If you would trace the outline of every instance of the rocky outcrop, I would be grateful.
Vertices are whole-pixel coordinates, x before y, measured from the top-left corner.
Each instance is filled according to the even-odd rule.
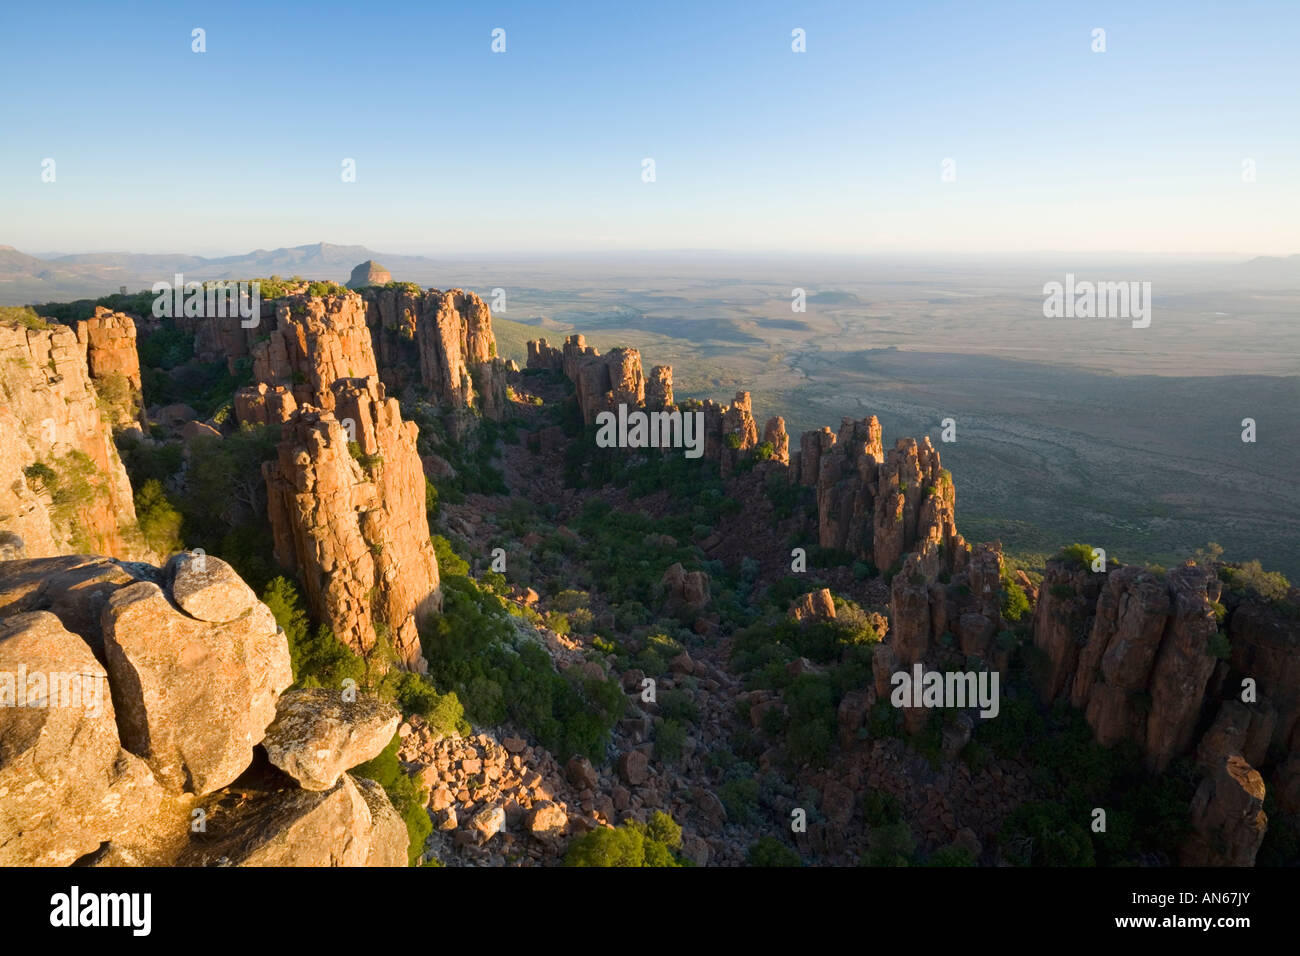
[[[0,621],[0,865],[67,866],[118,834],[137,827],[163,796],[144,762],[121,747],[106,672],[86,643],[47,611],[11,615]]]
[[[407,836],[404,825],[399,832],[390,813],[380,805],[376,816],[366,795],[375,800],[377,795],[370,785],[364,789],[347,773],[327,790],[263,790],[223,795],[204,803],[205,831],[194,836],[176,864],[186,866],[389,866],[405,864]]]
[[[942,570],[952,572],[965,545],[955,529],[955,492],[949,473],[941,467],[939,453],[928,440],[900,439],[886,455],[879,420],[874,415],[862,421],[844,418],[838,435],[827,428],[803,433],[798,451],[790,459],[790,479],[816,491],[819,542],[822,547],[846,552],[858,559],[871,561],[882,571],[897,569],[905,555],[916,550],[927,555],[925,572],[929,578]]]
[[[763,442],[772,447],[772,456],[771,460],[788,466],[790,464],[789,439],[783,418],[778,416],[769,419],[764,427]]]
[[[262,466],[268,489],[268,510],[278,563],[298,574],[314,614],[333,629],[335,635],[361,654],[371,656],[383,631],[403,667],[424,671],[418,632],[419,620],[441,608],[438,568],[430,540],[425,503],[425,479],[415,443],[418,431],[414,423],[402,421],[397,400],[386,398],[383,386],[372,378],[337,382],[333,390],[335,415],[305,405],[285,423],[277,459]],[[351,421],[355,438],[350,442],[341,420]]]
[[[238,422],[256,425],[275,425],[288,420],[297,407],[297,402],[289,388],[283,385],[270,386],[265,383],[260,383],[255,386],[242,388],[236,392],[234,399],[234,409]]]
[[[369,289],[365,291],[366,317],[379,357],[380,378],[395,394],[416,388],[434,402],[456,408],[481,407],[490,418],[504,414],[505,363],[497,360],[489,307],[478,295],[461,289],[421,291],[414,285],[385,289]]]
[[[585,424],[593,424],[599,412],[614,410],[622,403],[632,409],[646,405],[646,382],[639,353],[636,349],[617,348],[602,356],[596,348],[586,345],[583,335],[575,334],[567,338],[561,353],[550,347],[544,339],[529,342],[527,367],[562,371],[574,384],[579,408]],[[662,376],[656,383],[656,399],[664,408],[671,393],[671,373],[668,369],[666,384]]]
[[[656,411],[671,408],[674,404],[673,381],[673,375],[671,366],[657,366],[651,368],[645,384],[645,404],[648,409]]]
[[[269,611],[234,572],[216,558],[182,555],[163,569],[93,557],[37,559],[0,564],[0,865],[168,865],[179,863],[405,865],[407,827],[378,785],[344,776],[327,791],[302,790],[254,751],[276,713],[277,697],[291,681],[288,644]],[[292,765],[332,771],[331,761],[349,765],[388,743],[396,720],[387,705],[361,708],[362,727],[348,728],[346,707],[339,720],[309,721],[310,731],[298,736],[331,756],[306,755]],[[280,712],[301,714],[293,697]]]
[[[100,401],[87,364],[90,330],[84,344],[72,328],[57,324],[44,329],[0,324],[0,510],[0,545],[10,557],[36,557],[93,552],[124,558],[150,558],[136,526],[132,489],[112,438],[112,426],[124,412],[124,407]],[[95,337],[104,347],[93,350],[106,369],[116,362],[127,364],[122,354],[126,346],[114,345],[106,330],[116,328],[116,320],[102,319]]]
[[[697,611],[708,605],[711,600],[709,578],[704,571],[685,571],[681,563],[674,563],[665,572],[661,580],[666,602],[670,608]]]
[[[327,411],[334,409],[333,383],[344,378],[377,376],[378,370],[366,318],[366,304],[358,294],[349,293],[329,296],[295,295],[276,301],[274,324],[266,338],[252,344],[253,376],[258,383],[288,389],[296,405],[309,404]]]
[[[101,408],[106,412],[114,428],[137,427],[140,423],[142,399],[142,381],[136,342],[136,328],[134,320],[126,314],[115,312],[97,305],[92,316],[75,324],[77,341],[85,348],[88,371],[96,390]]]
[[[1173,758],[1191,750],[1216,660],[1209,646],[1218,629],[1214,608],[1222,588],[1211,571],[1189,564],[1170,570],[1163,578],[1148,569],[1118,566],[1097,574],[1076,561],[1056,560],[1048,563],[1033,622],[1034,642],[1043,655],[1039,686],[1045,702],[1063,696],[1084,712],[1100,743],[1109,746],[1123,739],[1133,739],[1142,749],[1152,770],[1163,770]]]
[[[310,790],[327,790],[333,787],[344,772],[376,757],[392,739],[401,718],[400,711],[372,695],[362,694],[346,701],[340,691],[316,688],[290,691],[279,697],[275,721],[267,728],[262,744],[271,763],[296,779],[303,788]]]
[[[1203,779],[1193,800],[1191,811],[1192,832],[1181,850],[1180,863],[1184,866],[1252,866],[1267,829],[1268,820],[1262,808],[1266,790],[1263,779],[1240,754],[1223,757],[1212,772]]]
[[[275,699],[293,682],[287,646],[272,614],[227,566],[222,571],[225,600],[213,599],[212,592],[181,604],[192,578],[207,576],[206,567],[225,565],[213,556],[178,555],[167,569],[171,576],[171,597],[156,583],[140,580],[110,594],[102,615],[103,646],[124,747],[146,760],[159,782],[171,792],[208,793],[230,784],[250,762],[253,749],[275,716]]]
[[[836,618],[836,611],[832,594],[829,589],[823,588],[816,591],[810,592],[795,600],[789,610],[789,616],[797,621],[827,620]]]
[[[371,286],[383,286],[393,281],[391,273],[374,260],[368,260],[354,267],[347,283],[348,288],[357,290]]]

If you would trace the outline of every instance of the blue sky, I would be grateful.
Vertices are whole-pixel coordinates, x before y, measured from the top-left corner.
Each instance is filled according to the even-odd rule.
[[[677,249],[972,252],[1058,250],[1252,254],[1300,252],[1300,2],[1251,3],[790,3],[517,3],[6,4],[0,19],[0,241],[30,252],[112,250],[226,253],[320,241],[363,244],[392,253]],[[806,30],[807,53],[791,52],[791,30]],[[1091,30],[1106,29],[1106,53],[1091,52]],[[206,30],[207,53],[190,51],[194,27]],[[356,159],[356,183],[341,182],[342,159]],[[491,53],[491,31],[506,30],[506,53]],[[45,157],[56,161],[56,182],[40,181]],[[656,160],[656,182],[641,181],[645,157]],[[941,181],[941,163],[955,159],[956,182]],[[1255,160],[1257,181],[1242,183],[1244,159]]]

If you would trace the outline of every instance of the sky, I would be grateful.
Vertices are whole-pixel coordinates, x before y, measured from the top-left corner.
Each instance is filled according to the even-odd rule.
[[[1300,253],[1300,2],[811,2],[605,2],[596,3],[258,3],[4,4],[0,19],[0,242],[30,252],[138,251],[219,255],[323,241],[412,254],[696,249],[827,253],[1117,251],[1180,255]],[[795,29],[805,31],[806,52],[792,51]],[[206,52],[193,52],[195,28],[203,29]],[[504,30],[505,52],[491,50],[496,29]],[[1097,28],[1105,30],[1105,52],[1093,52]],[[355,162],[355,182],[342,181],[347,159]],[[654,160],[654,182],[643,181],[645,159]],[[50,158],[55,181],[41,180]]]

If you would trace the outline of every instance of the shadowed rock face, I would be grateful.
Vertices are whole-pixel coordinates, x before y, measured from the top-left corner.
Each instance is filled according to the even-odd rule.
[[[431,401],[457,408],[480,407],[489,418],[501,418],[505,407],[505,363],[497,357],[489,307],[478,295],[460,289],[419,291],[411,288],[365,290],[366,318],[377,353],[380,379],[395,395],[415,388]]]
[[[676,409],[683,413],[700,412],[704,415],[704,458],[718,462],[723,477],[732,474],[737,464],[758,446],[758,429],[752,413],[751,398],[749,392],[738,392],[732,403],[723,405],[710,400],[674,405],[672,370],[669,366],[654,366],[648,378],[643,373],[640,353],[637,349],[617,348],[603,355],[595,348],[586,345],[584,336],[576,334],[567,337],[562,349],[553,349],[544,338],[528,342],[528,368],[562,372],[574,385],[579,409],[586,424],[594,424],[600,412],[615,412],[623,404],[631,411],[637,409],[656,411]],[[775,418],[769,425],[774,448],[782,444],[783,421],[778,434]],[[783,443],[788,452],[787,437]]]
[[[195,836],[176,862],[185,866],[389,866],[405,864],[407,834],[401,820],[376,785],[368,781],[364,787],[346,773],[328,790],[247,791],[220,794],[205,803],[206,832]]]
[[[1182,848],[1179,861],[1185,866],[1252,866],[1267,829],[1267,817],[1262,809],[1265,792],[1263,778],[1239,754],[1220,758],[1212,772],[1203,779],[1192,802],[1191,813],[1192,833]]]
[[[1033,619],[1034,643],[1044,655],[1038,685],[1046,703],[1063,696],[1083,712],[1099,743],[1108,747],[1128,739],[1140,746],[1150,771],[1163,772],[1174,759],[1190,754],[1206,774],[1192,806],[1193,834],[1182,851],[1184,865],[1251,865],[1268,824],[1262,809],[1266,775],[1277,789],[1278,806],[1287,813],[1300,806],[1300,761],[1297,757],[1297,624],[1253,597],[1233,597],[1231,611],[1218,604],[1223,590],[1214,570],[1188,563],[1162,574],[1143,567],[1113,567],[1105,573],[1093,573],[1078,562],[1049,561]],[[1218,616],[1227,613],[1228,662],[1214,657],[1211,641],[1223,641]]]
[[[371,380],[336,382],[336,413],[353,424],[357,458],[349,450],[349,437],[337,417],[306,405],[285,422],[277,459],[262,466],[268,487],[268,510],[278,563],[298,573],[314,612],[331,626],[338,638],[368,657],[376,646],[375,620],[383,624],[404,667],[422,671],[427,667],[420,652],[418,625],[421,616],[441,610],[438,565],[430,542],[424,494],[424,475],[416,447],[416,424],[402,421],[396,400],[385,398],[383,385]]]
[[[101,316],[84,324],[85,342],[69,326],[57,325],[45,330],[0,325],[0,531],[6,556],[32,558],[91,551],[121,558],[140,559],[151,557],[138,532],[131,486],[104,417],[117,418],[126,410],[115,406],[102,410],[86,359],[89,351],[106,370],[118,364],[129,371],[134,350],[118,320]],[[92,327],[98,347],[89,346]],[[135,388],[139,381],[138,361],[135,366]],[[110,332],[122,333],[122,337],[110,339]]]
[[[1173,758],[1189,751],[1216,661],[1209,648],[1218,627],[1213,608],[1220,594],[1220,584],[1211,572],[1190,564],[1170,571],[1163,579],[1145,568],[1121,567],[1097,574],[1075,562],[1049,561],[1034,618],[1034,640],[1045,659],[1039,687],[1046,702],[1063,695],[1084,712],[1100,743],[1108,746],[1127,738],[1140,744],[1153,770],[1163,770]]]
[[[142,761],[121,748],[106,672],[83,641],[49,612],[20,613],[0,621],[0,675],[22,676],[21,686],[0,686],[0,861],[0,865],[66,866],[120,832],[131,829],[157,805],[163,793]],[[40,674],[39,686],[29,680]]]

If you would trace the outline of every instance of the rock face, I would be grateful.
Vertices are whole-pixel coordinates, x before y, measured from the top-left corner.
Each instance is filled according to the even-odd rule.
[[[668,605],[696,610],[706,607],[710,600],[710,591],[708,575],[701,571],[686,572],[680,563],[675,563],[666,570],[661,582]]]
[[[97,305],[91,318],[77,322],[75,328],[77,339],[85,349],[89,374],[98,394],[101,406],[110,414],[112,427],[138,426],[141,409],[142,383],[136,341],[135,321],[125,314],[115,312]]]
[[[169,791],[205,794],[231,783],[249,763],[253,748],[274,718],[276,697],[293,682],[287,646],[271,613],[241,581],[224,602],[211,598],[191,604],[202,617],[178,608],[159,585],[143,581],[119,589],[109,597],[102,616],[105,656],[124,746],[147,761],[155,776]],[[211,555],[198,558],[182,555],[173,561],[173,599],[190,578],[204,574],[201,566],[225,564]],[[243,602],[243,610],[227,622],[210,618],[227,618],[235,604]],[[220,575],[234,576],[227,567]]]
[[[772,460],[788,466],[790,464],[789,439],[783,418],[778,416],[768,420],[764,429],[763,442],[772,446],[773,454]]]
[[[0,803],[0,865],[65,866],[139,823],[161,799],[161,791],[143,762],[121,748],[106,673],[85,642],[65,628],[55,615],[43,611],[13,615],[0,621]]]
[[[297,402],[289,388],[283,385],[269,386],[265,383],[260,383],[255,386],[245,387],[236,392],[234,402],[236,417],[240,422],[255,425],[278,424],[288,420],[297,407]]]
[[[287,389],[297,405],[309,404],[327,411],[334,409],[333,385],[338,379],[375,377],[379,373],[366,322],[366,307],[362,298],[354,293],[324,296],[295,295],[276,301],[274,324],[268,337],[252,344],[253,374],[257,382]]]
[[[379,264],[373,260],[367,260],[354,268],[347,284],[348,288],[356,290],[371,286],[380,286],[385,285],[393,281],[391,273]]]
[[[496,419],[504,414],[506,364],[496,357],[496,346],[491,324],[490,310],[479,296],[461,289],[420,291],[416,286],[389,289],[369,289],[365,291],[366,318],[379,358],[380,378],[391,391],[399,394],[416,387],[432,401],[456,408],[481,407],[485,414]]]
[[[93,557],[76,556],[0,563],[0,865],[170,865],[176,863],[406,865],[408,836],[405,825],[378,784],[343,776],[323,791],[301,790],[253,752],[276,711],[277,697],[290,681],[288,644],[265,605],[219,559],[179,556],[163,569]],[[362,708],[308,722],[312,732],[299,735],[330,756],[304,755],[293,766],[324,770],[364,759],[390,740],[396,715],[386,704]],[[303,714],[303,696],[291,697],[280,714]],[[359,718],[358,728],[345,726],[350,715]]]
[[[645,403],[647,408],[651,410],[663,410],[674,406],[673,379],[672,368],[668,366],[653,366],[646,381],[645,392]],[[546,341],[542,340],[540,345],[544,346]]]
[[[955,494],[950,475],[941,468],[939,454],[927,439],[899,439],[886,456],[883,449],[881,426],[875,415],[861,422],[845,418],[837,436],[827,429],[802,435],[797,468],[792,468],[792,477],[816,490],[819,522],[819,542],[822,547],[845,551],[860,559],[872,561],[882,571],[897,567],[906,553],[931,549],[943,552],[943,568],[951,572],[956,551],[963,546],[955,530]]]
[[[1181,851],[1180,861],[1183,866],[1252,866],[1267,829],[1267,818],[1262,808],[1266,790],[1261,776],[1239,755],[1225,756],[1202,781],[1193,800],[1191,811],[1192,832]]]
[[[279,698],[276,719],[267,729],[262,744],[272,764],[294,777],[304,789],[328,791],[345,771],[375,758],[392,739],[402,717],[396,708],[370,695],[358,695],[354,701],[346,702],[339,691],[314,688],[287,692]]]
[[[122,339],[113,339],[111,332],[127,333],[113,320],[104,318],[86,325],[84,344],[73,329],[59,324],[42,330],[0,324],[0,504],[0,545],[10,557],[41,557],[80,552],[95,552],[132,560],[151,557],[137,530],[131,486],[111,436],[112,425],[124,414],[124,407],[101,403],[87,364],[88,351],[108,370],[117,362],[129,368]],[[100,346],[90,347],[91,325]]]
[[[205,803],[206,832],[195,836],[176,863],[186,866],[234,865],[239,866],[386,866],[405,864],[406,830],[397,831],[392,819],[396,814],[390,804],[375,817],[366,795],[375,801],[378,795],[368,786],[364,791],[352,777],[346,774],[329,790],[292,790],[251,793],[239,799],[228,793]]]
[[[732,403],[724,405],[711,401],[689,401],[674,405],[672,367],[654,366],[647,377],[644,373],[640,354],[636,349],[616,348],[603,355],[594,347],[586,345],[584,336],[577,334],[567,337],[562,349],[552,348],[544,338],[528,342],[527,368],[562,372],[574,385],[579,408],[585,424],[592,425],[602,411],[616,411],[621,404],[632,410],[702,412],[705,435],[703,457],[718,462],[723,476],[730,475],[741,460],[749,456],[758,445],[758,429],[752,413],[750,393],[738,391]],[[781,437],[775,433],[775,419],[768,424],[774,431],[771,438],[778,460]]]
[[[333,628],[335,635],[361,654],[370,656],[377,645],[377,621],[404,667],[421,671],[427,669],[419,645],[418,621],[441,608],[438,567],[431,543],[425,507],[425,480],[416,446],[417,426],[401,420],[397,401],[385,397],[383,385],[374,378],[336,382],[333,415],[305,405],[284,424],[277,459],[262,466],[268,489],[268,510],[278,563],[298,573],[315,614]],[[340,419],[353,423],[355,439],[351,446]]]
[[[792,618],[799,621],[810,620],[824,620],[836,618],[836,612],[832,594],[829,589],[824,588],[817,591],[809,592],[798,599],[791,605],[789,613]]]
[[[1209,646],[1218,629],[1214,609],[1222,588],[1213,573],[1190,564],[1170,570],[1164,579],[1144,568],[1122,567],[1096,574],[1079,563],[1057,560],[1048,563],[1033,622],[1034,643],[1044,655],[1039,687],[1045,702],[1065,695],[1074,706],[1083,710],[1099,741],[1108,746],[1127,738],[1139,743],[1152,769],[1159,771],[1190,748],[1216,661]]]
[[[1246,745],[1246,758],[1261,768],[1264,763],[1253,759],[1260,747],[1288,756],[1279,760],[1279,772],[1269,780],[1281,808],[1289,812],[1300,812],[1300,620],[1279,614],[1260,599],[1248,599],[1234,607],[1228,620],[1228,633],[1230,641],[1229,675],[1223,686],[1223,695],[1240,694],[1243,678],[1250,677],[1257,685],[1256,703],[1248,705],[1251,715],[1248,736],[1257,743]],[[1268,744],[1257,742],[1261,734]]]
[[[142,579],[146,568],[136,564],[127,565],[112,559],[80,555],[0,562],[0,618],[31,611],[50,611],[72,632],[85,641],[97,658],[104,659],[102,613],[110,596],[119,589]],[[159,573],[155,578],[160,582],[164,579]]]

